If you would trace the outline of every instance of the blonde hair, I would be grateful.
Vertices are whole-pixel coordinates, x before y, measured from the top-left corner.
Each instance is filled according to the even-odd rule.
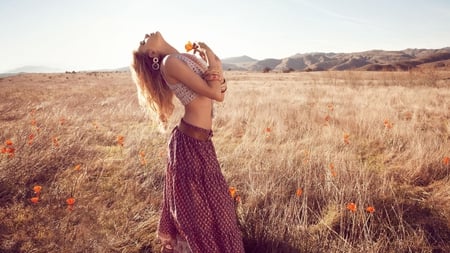
[[[137,88],[137,93],[140,105],[146,112],[151,113],[156,116],[163,129],[166,130],[168,125],[168,120],[174,110],[173,98],[174,94],[167,85],[160,72],[160,70],[153,70],[152,65],[153,61],[147,54],[134,51],[133,54],[133,61],[130,68],[132,76]],[[161,63],[161,59],[164,57],[160,57],[160,65]]]

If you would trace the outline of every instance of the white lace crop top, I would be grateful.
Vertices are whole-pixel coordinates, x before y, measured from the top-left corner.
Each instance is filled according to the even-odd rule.
[[[174,54],[170,56],[175,57],[179,59],[188,65],[194,72],[200,76],[207,70],[207,63],[194,55],[190,54],[182,53],[184,54]],[[186,105],[193,101],[193,100],[199,95],[182,83],[170,84],[166,81],[168,86],[174,93],[176,97],[180,100],[183,105]],[[163,60],[163,66],[165,61],[168,57],[167,55]],[[163,71],[162,75],[165,80],[165,74]]]

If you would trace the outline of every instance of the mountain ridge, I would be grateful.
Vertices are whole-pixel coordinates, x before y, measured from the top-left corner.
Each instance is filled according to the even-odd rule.
[[[345,53],[324,52],[298,53],[288,57],[279,59],[275,58],[268,58],[259,60],[246,55],[221,59],[224,70],[262,72],[269,71],[279,72],[302,71],[325,71],[332,70],[336,71],[353,70],[378,71],[404,71],[420,67],[443,69],[450,70],[450,46],[438,49],[426,49],[410,48],[398,51],[394,51],[375,49],[361,52]],[[43,66],[24,66],[0,74],[1,77],[23,73],[56,73],[65,72],[64,70]],[[85,70],[81,72],[98,71],[106,72],[121,71],[129,71],[129,66],[110,69]]]
[[[270,58],[259,60],[247,56],[227,58],[222,60],[224,69],[227,70],[268,71],[282,72],[297,71],[318,71],[337,70],[335,71],[350,70],[385,71],[385,70],[396,71],[404,71],[423,66],[450,69],[450,47],[438,49],[418,49],[412,48],[396,51],[381,50],[377,49],[367,51],[350,53],[335,53],[331,52],[327,53],[320,52],[306,53],[298,53],[288,57],[280,59]],[[253,59],[253,61],[248,60]]]

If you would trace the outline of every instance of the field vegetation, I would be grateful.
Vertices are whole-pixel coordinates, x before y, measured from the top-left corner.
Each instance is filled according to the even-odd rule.
[[[215,106],[214,141],[223,172],[230,186],[230,197],[234,198],[247,252],[450,252],[450,73],[445,71],[418,70],[406,72],[310,72],[272,73],[226,72],[229,85],[226,100]],[[166,142],[171,132],[159,133],[157,124],[146,117],[138,105],[135,87],[128,72],[92,72],[88,73],[26,74],[0,78],[0,252],[160,252],[156,234],[166,161]],[[183,113],[179,103],[169,125],[174,128]]]

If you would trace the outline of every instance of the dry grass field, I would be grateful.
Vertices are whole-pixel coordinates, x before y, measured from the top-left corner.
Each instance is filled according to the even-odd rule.
[[[224,175],[231,186],[247,252],[450,252],[450,72],[422,70],[407,72],[355,72],[265,73],[228,72],[229,91],[224,102],[215,106],[214,141]],[[168,133],[161,134],[139,107],[130,74],[125,72],[109,73],[24,74],[0,79],[0,252],[158,252],[159,248],[155,235],[162,193]],[[172,128],[178,121],[183,109],[177,103],[177,110],[171,121]]]

